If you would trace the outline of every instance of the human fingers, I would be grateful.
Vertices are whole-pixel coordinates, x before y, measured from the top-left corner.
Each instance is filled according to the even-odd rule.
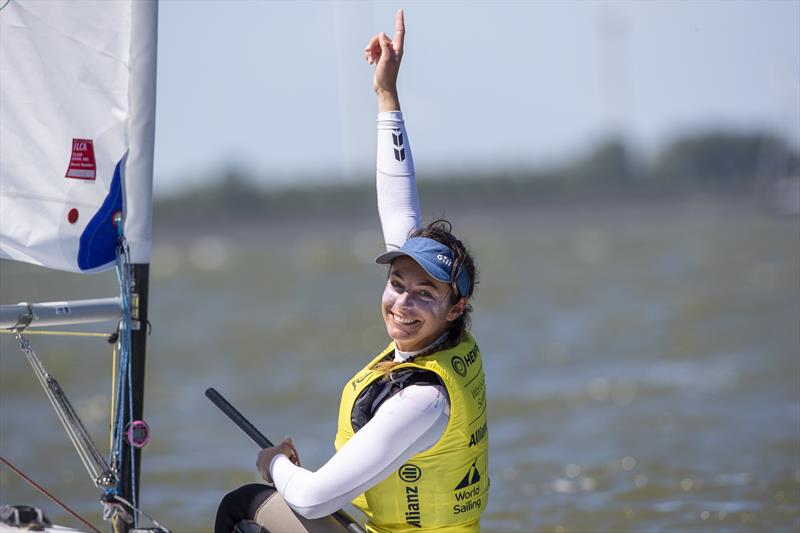
[[[381,51],[380,42],[380,34],[377,34],[371,38],[364,50],[366,59],[369,64],[376,62],[380,56]]]
[[[289,452],[287,454],[292,462],[297,466],[301,466],[301,464],[298,450],[294,445],[292,439],[287,437],[284,441],[285,446],[286,444],[285,452]]]
[[[402,55],[403,50],[405,30],[404,17],[404,13],[402,9],[399,9],[396,14],[394,38],[392,40],[394,50],[398,55]]]
[[[290,437],[284,437],[281,442],[279,446],[280,449],[283,454],[285,454],[293,463],[295,459],[295,456],[293,444]]]
[[[256,463],[257,470],[261,478],[268,482],[271,482],[271,477],[269,474],[269,464],[271,461],[271,459],[274,455],[272,448],[264,448],[259,452]]]
[[[386,58],[387,60],[393,56],[391,48],[391,42],[388,37],[385,33],[381,33],[379,36],[380,49],[381,55],[381,59]]]

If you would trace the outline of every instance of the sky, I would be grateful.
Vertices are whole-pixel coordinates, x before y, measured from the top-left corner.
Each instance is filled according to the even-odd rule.
[[[400,99],[419,177],[477,169],[543,167],[584,152],[609,135],[618,135],[647,157],[677,135],[716,128],[769,130],[800,146],[800,1],[458,2],[342,2],[292,2],[246,0],[160,0],[155,179],[156,193],[174,193],[220,178],[223,168],[239,168],[267,186],[297,184],[301,180],[333,182],[371,179],[374,166],[376,101],[372,88],[372,68],[363,60],[363,47],[379,30],[392,34],[395,9],[404,8],[407,33],[399,83]]]

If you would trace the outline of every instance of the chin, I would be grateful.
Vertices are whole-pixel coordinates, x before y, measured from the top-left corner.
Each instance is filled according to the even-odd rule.
[[[387,327],[387,332],[390,337],[396,344],[411,345],[415,344],[415,336],[405,333],[407,332],[399,331],[391,327]]]
[[[406,333],[395,329],[391,327],[388,327],[387,330],[388,335],[396,342],[409,342],[412,337]]]

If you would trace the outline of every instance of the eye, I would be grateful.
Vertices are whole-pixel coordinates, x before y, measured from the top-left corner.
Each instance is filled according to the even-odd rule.
[[[422,290],[418,292],[420,296],[425,299],[433,299],[433,295],[428,291],[426,290]]]
[[[399,291],[400,290],[402,290],[402,285],[399,281],[395,280],[390,280],[390,282],[389,282],[391,287]]]

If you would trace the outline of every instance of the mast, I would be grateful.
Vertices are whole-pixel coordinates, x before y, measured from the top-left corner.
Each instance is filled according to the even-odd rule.
[[[130,117],[129,121],[130,141],[128,157],[126,163],[126,192],[125,235],[130,247],[132,274],[131,317],[131,370],[132,410],[126,397],[123,408],[124,427],[144,419],[146,342],[149,331],[148,315],[150,246],[152,229],[152,188],[156,95],[156,65],[158,5],[157,0],[132,2],[131,9]],[[120,467],[120,496],[139,507],[142,465],[142,447],[132,447],[129,439],[123,439]],[[133,526],[117,517],[112,524],[115,533],[126,533]]]
[[[133,404],[132,408],[133,420],[144,420],[144,406],[146,344],[149,326],[148,317],[149,264],[133,264],[133,298],[131,344],[131,368]],[[141,483],[142,447],[133,447],[133,464],[131,460],[131,445],[128,439],[124,439],[119,470],[120,480],[120,496],[138,506]],[[127,533],[134,525],[123,520],[118,514],[111,523],[114,533]],[[129,414],[131,412],[126,399],[123,405],[124,426],[128,428],[132,421]]]

